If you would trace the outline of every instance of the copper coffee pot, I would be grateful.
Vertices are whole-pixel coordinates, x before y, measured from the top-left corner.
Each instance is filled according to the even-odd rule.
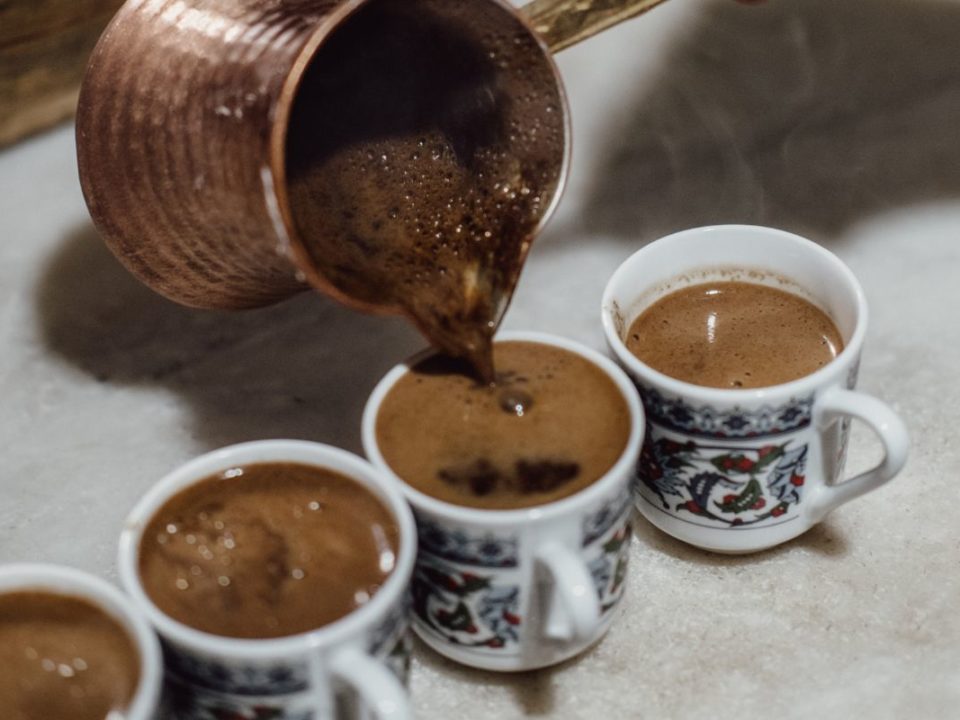
[[[372,3],[401,3],[397,0],[128,0],[105,32],[93,54],[81,92],[76,122],[79,168],[84,195],[97,228],[122,263],[147,285],[172,300],[198,308],[245,308],[269,304],[313,286],[360,310],[397,314],[402,308],[336,280],[343,269],[327,261],[343,238],[330,236],[311,252],[305,247],[302,229],[307,220],[291,202],[287,173],[289,128],[303,77],[323,48],[352,15]],[[551,147],[533,147],[517,158],[518,163],[547,167],[555,181],[544,187],[534,229],[542,226],[560,198],[568,157],[569,139],[568,108],[551,54],[658,4],[660,0],[537,0],[518,11],[503,0],[417,0],[419,4],[467,34],[477,27],[496,27],[494,35],[514,38],[512,61],[500,90],[505,108],[525,99],[524,122],[533,122],[551,112],[562,114],[562,141]],[[536,99],[511,97],[520,87],[513,76],[548,72],[550,80]],[[517,250],[517,274],[530,243]],[[477,37],[476,43],[494,42],[487,36]]]

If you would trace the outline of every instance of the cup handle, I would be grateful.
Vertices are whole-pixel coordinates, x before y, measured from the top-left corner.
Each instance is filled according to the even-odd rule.
[[[907,457],[909,439],[905,424],[889,406],[874,397],[858,392],[836,387],[828,391],[818,398],[814,411],[814,420],[817,428],[822,432],[838,417],[850,416],[862,421],[872,428],[884,447],[884,458],[877,466],[839,484],[822,487],[811,506],[815,519],[819,520],[828,513],[843,504],[881,486],[890,480],[902,469]]]
[[[413,714],[406,690],[398,679],[381,663],[357,647],[348,647],[337,652],[331,660],[330,667],[332,674],[346,684],[352,687],[369,713],[369,717],[375,720],[413,720]]]
[[[537,559],[547,571],[552,582],[552,590],[544,628],[545,635],[550,639],[569,642],[582,642],[591,639],[597,632],[600,622],[600,604],[593,580],[582,558],[562,544],[554,542],[541,547],[537,553]]]

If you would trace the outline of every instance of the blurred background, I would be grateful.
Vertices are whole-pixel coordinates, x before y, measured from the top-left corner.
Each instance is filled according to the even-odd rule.
[[[841,509],[797,542],[750,558],[728,558],[692,550],[637,521],[625,611],[617,630],[584,657],[544,673],[511,677],[457,669],[421,648],[414,659],[413,690],[426,718],[602,717],[957,718],[960,705],[960,600],[957,427],[960,422],[960,325],[952,314],[960,299],[960,0],[776,0],[748,5],[725,0],[669,0],[653,11],[557,56],[570,99],[574,155],[564,200],[532,251],[504,327],[555,332],[603,349],[598,303],[607,277],[635,249],[669,232],[702,224],[738,222],[776,226],[806,235],[838,254],[860,279],[872,309],[859,387],[893,405],[906,420],[914,442],[906,471],[887,487]],[[315,293],[245,314],[189,310],[162,299],[132,278],[106,249],[91,224],[79,187],[70,117],[86,59],[117,0],[0,0],[0,308],[0,562],[27,559],[66,563],[113,577],[117,535],[128,509],[157,478],[182,461],[219,445],[265,437],[308,438],[359,451],[359,422],[366,396],[385,371],[422,345],[422,339],[399,318],[360,316]],[[848,466],[862,470],[877,458],[872,436],[855,425]]]
[[[121,4],[123,0],[1,0],[0,5],[0,147],[10,144],[71,117],[75,108],[78,89],[87,59],[103,29]]]

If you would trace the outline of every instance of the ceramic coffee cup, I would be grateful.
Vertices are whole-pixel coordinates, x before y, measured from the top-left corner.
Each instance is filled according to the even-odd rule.
[[[412,717],[405,685],[410,647],[408,628],[409,588],[416,551],[416,532],[411,512],[396,486],[365,461],[345,451],[316,443],[287,440],[268,440],[230,446],[196,458],[168,474],[147,493],[130,513],[120,540],[119,569],[123,586],[160,635],[164,652],[168,694],[176,697],[177,717],[261,717],[321,720],[337,717],[344,702],[372,718],[395,720]],[[400,530],[400,545],[393,571],[370,601],[347,616],[314,631],[273,639],[242,639],[223,637],[196,630],[164,614],[145,592],[138,571],[140,539],[151,518],[173,495],[200,480],[234,467],[269,462],[306,464],[328,469],[350,478],[374,493],[392,513]]]
[[[631,255],[612,276],[602,298],[602,323],[611,351],[636,383],[646,412],[647,430],[633,494],[638,510],[655,526],[679,539],[708,550],[731,553],[762,550],[799,536],[837,507],[890,481],[905,463],[909,439],[903,422],[886,404],[854,389],[867,325],[867,305],[861,287],[849,268],[825,248],[793,234],[763,227],[730,225],[692,229],[660,239]],[[671,290],[721,277],[768,284],[797,293],[827,313],[841,334],[845,346],[836,358],[814,373],[780,385],[753,389],[717,389],[679,381],[647,366],[628,350],[623,340],[631,323],[650,305]],[[847,480],[842,480],[850,418],[857,418],[873,428],[886,453],[878,466]],[[750,494],[750,503],[728,501]]]
[[[379,408],[394,385],[430,352],[423,352],[391,370],[378,384],[365,407],[362,426],[363,448],[373,464],[396,480],[413,508],[420,538],[414,584],[414,628],[424,642],[449,658],[473,667],[504,671],[527,670],[554,664],[577,654],[602,637],[610,625],[623,592],[631,534],[629,488],[641,442],[644,421],[639,402],[628,377],[607,358],[573,341],[540,333],[506,332],[498,334],[497,341],[525,341],[555,346],[581,356],[599,368],[616,384],[628,406],[631,425],[628,440],[618,460],[604,476],[574,495],[543,505],[520,509],[494,510],[466,507],[435,499],[407,484],[393,472],[377,446],[376,423]]]
[[[48,564],[24,563],[0,567],[0,595],[12,592],[46,592],[86,600],[107,614],[125,630],[137,651],[139,658],[139,682],[129,705],[122,716],[124,720],[152,720],[156,715],[160,694],[162,675],[162,663],[159,643],[148,623],[129,600],[117,589],[103,580],[75,569]],[[1,714],[5,715],[7,708]]]

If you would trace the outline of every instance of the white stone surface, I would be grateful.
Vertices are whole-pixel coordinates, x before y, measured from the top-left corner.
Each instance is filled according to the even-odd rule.
[[[861,373],[861,388],[885,399],[904,415],[915,443],[906,471],[889,486],[836,512],[825,523],[785,547],[747,558],[719,557],[684,547],[637,520],[627,599],[612,633],[585,656],[548,671],[511,676],[461,670],[418,645],[411,684],[420,718],[844,718],[960,718],[960,449],[956,441],[960,412],[960,282],[960,1],[941,0],[772,0],[766,6],[742,7],[727,1],[671,0],[664,7],[560,56],[570,94],[575,128],[574,169],[563,205],[532,254],[505,326],[549,330],[602,347],[598,305],[605,279],[634,248],[672,230],[716,222],[757,222],[804,233],[838,253],[861,279],[871,304],[872,323]],[[357,316],[319,297],[303,296],[276,307],[236,315],[186,310],[152,295],[124,272],[92,231],[78,187],[71,129],[60,129],[0,154],[0,561],[39,560],[70,564],[112,579],[116,541],[123,517],[139,495],[171,467],[202,451],[231,442],[264,437],[304,437],[359,450],[359,419],[365,396],[385,370],[422,344],[399,320]],[[849,465],[861,469],[877,457],[870,435],[855,431]]]

